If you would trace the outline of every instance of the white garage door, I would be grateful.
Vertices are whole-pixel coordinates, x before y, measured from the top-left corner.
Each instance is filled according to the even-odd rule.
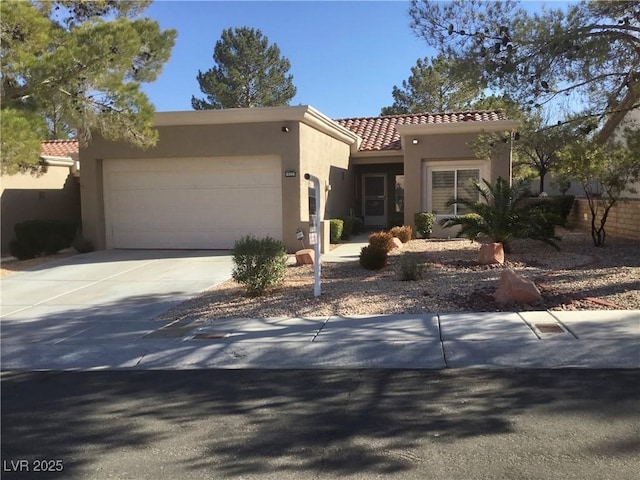
[[[248,233],[262,238],[267,235],[282,240],[282,199],[280,158],[270,157],[196,158],[128,160],[105,160],[103,166],[105,206],[105,221],[107,248],[154,248],[231,249],[236,239]]]

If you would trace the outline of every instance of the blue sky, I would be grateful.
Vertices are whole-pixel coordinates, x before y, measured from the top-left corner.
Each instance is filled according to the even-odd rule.
[[[321,2],[317,1],[290,2],[282,1],[243,2],[157,0],[145,11],[145,15],[157,20],[163,28],[172,28],[178,30],[178,37],[170,60],[156,82],[142,87],[159,111],[191,110],[191,95],[202,97],[196,78],[198,70],[206,71],[213,66],[213,49],[224,28],[247,26],[261,30],[271,43],[277,43],[283,55],[290,60],[294,84],[297,88],[297,93],[290,105],[311,105],[332,118],[379,115],[381,108],[393,103],[391,92],[394,85],[398,85],[409,76],[411,68],[418,58],[436,54],[422,40],[415,37],[409,27],[408,2],[398,1]],[[530,8],[538,2],[530,2]]]

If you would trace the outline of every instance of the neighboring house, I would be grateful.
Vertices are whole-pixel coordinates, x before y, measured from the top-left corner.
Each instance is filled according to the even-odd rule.
[[[99,248],[185,248],[228,249],[241,235],[270,236],[284,241],[289,252],[301,248],[295,234],[298,227],[308,234],[309,194],[310,183],[303,178],[309,172],[322,180],[323,219],[351,215],[361,216],[368,227],[385,227],[393,221],[412,225],[415,212],[433,211],[440,216],[457,212],[445,202],[469,189],[469,179],[495,181],[498,177],[511,178],[511,150],[507,147],[493,159],[477,159],[467,144],[483,132],[513,131],[517,123],[504,118],[501,112],[468,112],[343,119],[334,121],[309,106],[283,107],[157,113],[155,122],[160,139],[154,148],[144,150],[119,142],[108,141],[96,136],[88,147],[81,149],[82,174],[81,181],[83,234]]]
[[[73,140],[58,140],[45,142],[41,145],[41,160],[45,166],[44,172],[38,175],[33,175],[29,173],[21,173],[13,175],[4,175],[0,176],[1,203],[1,246],[3,255],[9,252],[9,243],[14,237],[14,225],[19,222],[32,219],[59,220],[71,220],[80,222],[80,190],[78,178],[79,173],[78,152],[78,142]]]

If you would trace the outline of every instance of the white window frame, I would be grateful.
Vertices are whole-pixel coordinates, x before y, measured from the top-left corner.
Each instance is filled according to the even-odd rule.
[[[431,188],[434,171],[452,171],[477,169],[479,173],[480,182],[488,176],[489,166],[487,161],[479,160],[463,160],[459,161],[445,161],[423,162],[422,207],[423,211],[432,212],[433,206],[432,201]],[[440,214],[435,216],[437,221],[452,216],[451,214]],[[454,182],[454,196],[458,185]]]

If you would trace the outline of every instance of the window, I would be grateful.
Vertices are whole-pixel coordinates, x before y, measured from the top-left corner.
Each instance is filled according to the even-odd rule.
[[[461,215],[469,212],[469,209],[460,204],[446,205],[452,200],[456,198],[462,198],[475,201],[479,200],[479,195],[473,186],[473,182],[479,182],[480,178],[480,169],[457,169],[455,170],[436,170],[432,171],[431,182],[431,188],[432,212],[437,215]]]
[[[395,213],[404,213],[404,175],[395,175]]]

